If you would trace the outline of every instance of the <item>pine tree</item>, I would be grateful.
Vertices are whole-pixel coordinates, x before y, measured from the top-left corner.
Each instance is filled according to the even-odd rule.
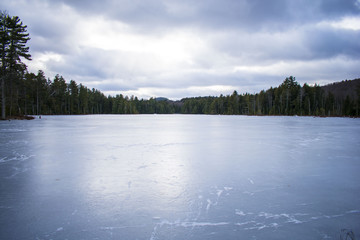
[[[6,80],[10,81],[16,78],[19,78],[20,73],[22,76],[26,67],[21,61],[21,57],[31,61],[31,56],[29,53],[29,47],[26,47],[26,43],[30,40],[29,35],[26,30],[27,26],[23,24],[18,16],[11,17],[5,12],[0,12],[0,45],[1,67],[1,76],[2,98],[2,116],[3,120],[6,116],[5,91],[5,82]]]
[[[2,100],[2,119],[5,119],[5,80],[7,67],[6,62],[6,52],[9,45],[9,33],[7,28],[8,24],[9,17],[6,12],[0,12],[0,41],[1,67],[0,73],[1,81],[1,86],[2,92],[1,90]]]

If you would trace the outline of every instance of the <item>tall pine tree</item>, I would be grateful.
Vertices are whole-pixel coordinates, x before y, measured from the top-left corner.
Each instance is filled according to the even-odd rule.
[[[6,116],[6,100],[5,83],[13,80],[19,78],[19,77],[26,67],[21,61],[21,57],[31,61],[31,56],[29,53],[29,47],[25,46],[30,39],[27,30],[27,26],[23,24],[18,16],[11,17],[5,12],[0,12],[0,52],[1,60],[0,64],[1,68],[1,84],[2,92],[1,90],[2,100],[2,112],[1,116],[4,120]]]

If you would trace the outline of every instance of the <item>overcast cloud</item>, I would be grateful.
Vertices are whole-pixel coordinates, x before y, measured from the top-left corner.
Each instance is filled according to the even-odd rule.
[[[27,63],[30,71],[35,72],[41,69],[51,79],[57,74],[62,75],[68,82],[72,79],[89,87],[98,89],[107,94],[116,94],[133,95],[143,98],[163,96],[172,99],[178,99],[184,97],[229,94],[236,90],[240,93],[248,92],[253,93],[279,85],[287,76],[294,75],[299,83],[322,84],[360,77],[360,0],[206,0],[202,1],[188,0],[101,0],[62,0],[12,0],[0,2],[0,10],[6,10],[11,15],[18,15],[27,26],[31,39],[29,45],[33,60]]]

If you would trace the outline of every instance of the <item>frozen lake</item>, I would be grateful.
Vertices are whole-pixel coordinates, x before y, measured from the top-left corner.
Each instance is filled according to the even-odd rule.
[[[339,239],[341,229],[352,229],[358,239],[360,238],[360,119],[333,118],[290,117],[208,116],[204,115],[95,115],[89,116],[47,116],[31,121],[0,121],[0,239],[144,239],[148,240],[189,239]]]

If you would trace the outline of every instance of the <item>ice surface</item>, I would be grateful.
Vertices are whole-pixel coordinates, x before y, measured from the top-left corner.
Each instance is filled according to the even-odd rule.
[[[221,116],[172,115],[93,115],[89,116],[47,116],[31,121],[1,121],[0,127],[0,239],[215,239],[339,239],[341,229],[352,229],[356,236],[360,239],[360,119],[336,118]]]

